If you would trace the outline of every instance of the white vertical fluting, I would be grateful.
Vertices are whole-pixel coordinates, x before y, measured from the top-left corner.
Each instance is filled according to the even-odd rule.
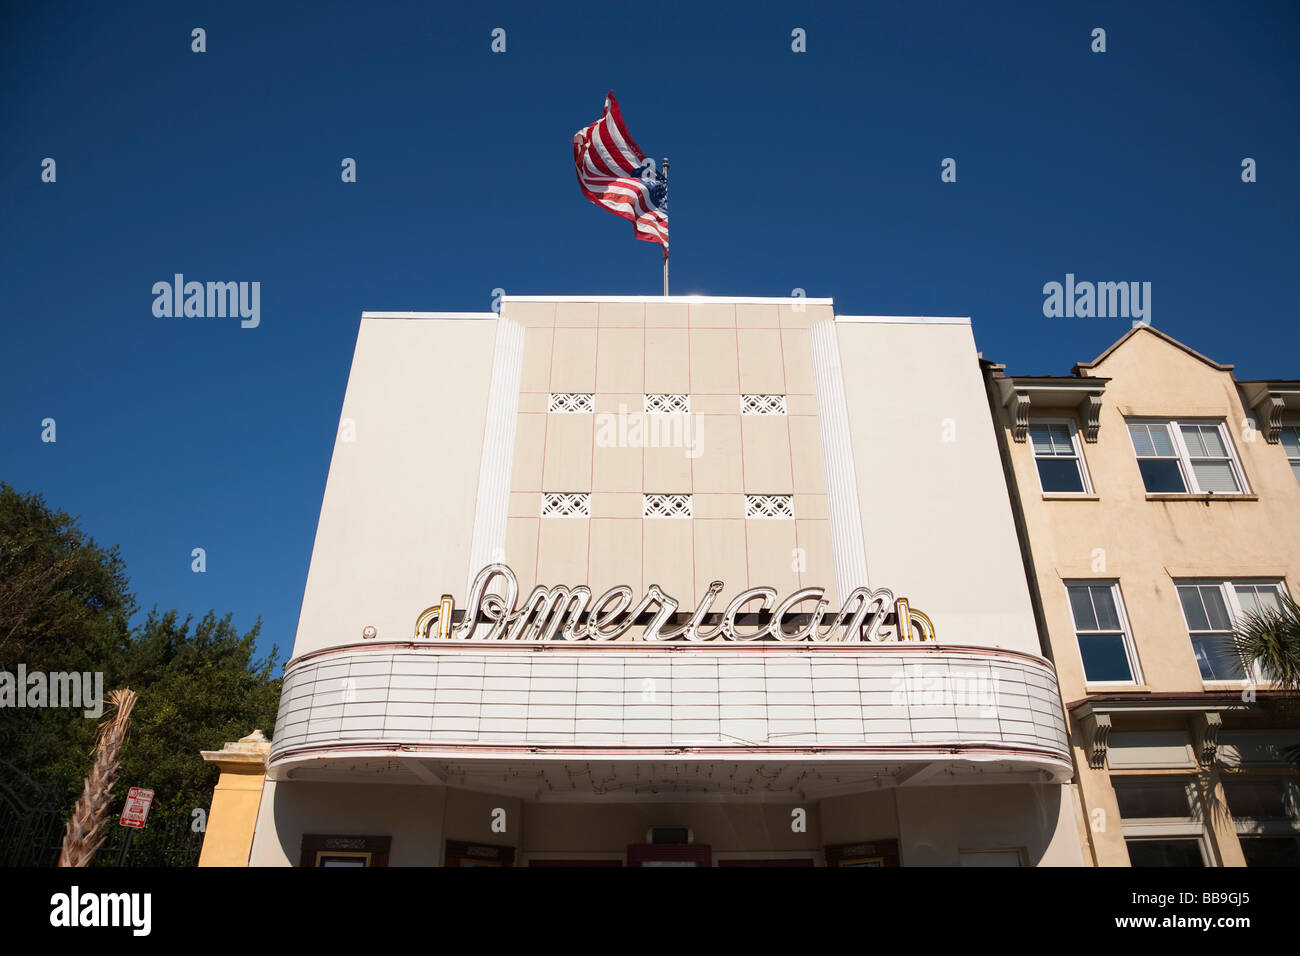
[[[466,595],[474,578],[485,565],[504,560],[509,497],[525,337],[525,327],[518,322],[503,315],[498,317],[481,459],[474,527],[467,578]]]
[[[855,588],[869,585],[862,522],[836,326],[833,320],[814,322],[810,330],[810,338],[821,444],[825,471],[827,504],[838,598],[841,602]]]

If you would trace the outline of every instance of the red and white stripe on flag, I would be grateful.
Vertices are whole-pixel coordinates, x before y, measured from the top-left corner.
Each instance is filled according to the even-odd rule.
[[[574,158],[578,181],[585,196],[592,202],[633,223],[637,239],[660,243],[667,258],[669,247],[666,184],[661,171],[647,166],[646,157],[630,136],[624,123],[614,94],[611,90],[606,97],[604,112],[599,120],[576,133],[573,138]]]

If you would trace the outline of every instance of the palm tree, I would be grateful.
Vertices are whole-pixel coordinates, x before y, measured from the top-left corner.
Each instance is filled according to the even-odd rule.
[[[1248,614],[1235,628],[1233,637],[1235,646],[1243,658],[1249,671],[1257,670],[1266,680],[1273,681],[1284,693],[1290,704],[1300,697],[1300,603],[1283,589],[1279,609],[1262,608],[1256,613]],[[1284,758],[1300,767],[1300,742],[1284,749]]]
[[[131,689],[112,691],[108,697],[115,714],[101,723],[90,774],[86,777],[83,792],[67,824],[59,863],[60,867],[89,867],[106,836],[104,828],[109,818],[109,806],[123,748],[130,725],[130,716],[137,696]]]

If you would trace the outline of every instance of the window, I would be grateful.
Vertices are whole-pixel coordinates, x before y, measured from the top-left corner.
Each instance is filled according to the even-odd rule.
[[[1122,830],[1132,866],[1189,866],[1200,867],[1214,864],[1206,836],[1195,782],[1187,778],[1173,777],[1111,777],[1121,818]]]
[[[1131,867],[1202,867],[1206,866],[1202,841],[1194,838],[1172,839],[1138,838],[1126,838],[1126,845],[1129,852]]]
[[[1245,486],[1240,466],[1235,457],[1223,422],[1129,421],[1128,428],[1147,493],[1241,494]]]
[[[1287,836],[1277,837],[1252,835],[1238,837],[1247,867],[1300,867],[1300,836]]]
[[[1281,584],[1277,582],[1234,582],[1230,581],[1196,582],[1177,582],[1177,589],[1193,649],[1203,681],[1234,681],[1244,679],[1246,675],[1242,660],[1235,647],[1232,629],[1248,615],[1267,610],[1280,611]]]
[[[1041,487],[1043,493],[1060,492],[1086,493],[1091,491],[1078,442],[1077,431],[1072,422],[1042,422],[1029,425],[1029,432]]]
[[[1222,785],[1228,806],[1239,827],[1244,823],[1255,821],[1262,823],[1267,821],[1300,822],[1300,800],[1297,796],[1297,783],[1287,778],[1257,777],[1224,778]]]
[[[1289,426],[1282,429],[1281,440],[1293,473],[1298,483],[1300,483],[1300,426]]]
[[[1167,779],[1150,778],[1114,780],[1115,795],[1121,818],[1127,820],[1179,818],[1189,820],[1193,818],[1192,803],[1193,795],[1190,784],[1186,779],[1176,777]]]
[[[1067,582],[1067,591],[1074,621],[1076,635],[1085,673],[1085,680],[1090,683],[1136,683],[1140,681],[1134,646],[1124,613],[1117,582]]]
[[[1243,776],[1223,779],[1224,793],[1247,866],[1300,866],[1300,786],[1295,779]]]

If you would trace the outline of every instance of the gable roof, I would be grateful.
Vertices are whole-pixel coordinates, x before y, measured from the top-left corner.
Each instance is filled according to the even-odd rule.
[[[1083,363],[1076,363],[1072,370],[1074,375],[1081,375],[1092,369],[1104,361],[1131,338],[1140,333],[1145,332],[1153,335],[1218,371],[1233,371],[1234,365],[1217,363],[1170,336],[1148,325],[1136,325],[1091,362]]]

